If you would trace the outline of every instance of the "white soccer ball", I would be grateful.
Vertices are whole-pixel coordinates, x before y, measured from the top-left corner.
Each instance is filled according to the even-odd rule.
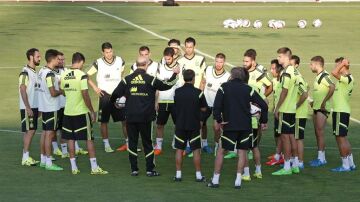
[[[255,22],[254,20],[253,27],[257,29],[258,29],[262,27],[262,22],[260,20],[256,20]]]
[[[246,19],[244,19],[242,23],[242,27],[243,27],[247,28],[251,26],[251,24],[250,20]]]
[[[277,29],[281,29],[285,27],[285,22],[280,20],[278,20],[274,22],[274,27],[273,28]]]
[[[231,24],[235,22],[233,19],[227,19],[223,21],[223,24],[224,28],[230,28]]]
[[[322,23],[323,22],[319,19],[315,19],[313,22],[313,26],[316,28],[317,28],[321,27]]]
[[[275,24],[276,20],[272,19],[268,21],[268,27],[273,28],[275,28]]]
[[[126,97],[124,96],[120,97],[122,98],[117,98],[116,101],[116,103],[115,103],[118,108],[122,108],[125,107],[126,101]]]
[[[299,20],[298,23],[298,27],[302,29],[306,28],[307,24],[306,20]]]
[[[250,104],[251,107],[250,110],[251,115],[255,115],[259,113],[261,113],[261,109],[257,106],[253,104]]]
[[[243,25],[243,19],[237,19],[236,22],[238,27],[242,27]]]

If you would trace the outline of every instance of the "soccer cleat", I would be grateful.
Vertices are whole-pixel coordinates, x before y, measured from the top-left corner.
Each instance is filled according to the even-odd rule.
[[[81,148],[78,149],[80,150],[76,150],[75,154],[76,152],[76,155],[87,155],[88,153],[89,152]]]
[[[241,179],[244,181],[248,181],[247,182],[251,181],[251,177],[249,176],[247,176],[243,175],[242,177],[241,175]]]
[[[72,170],[72,174],[75,175],[76,175],[80,173],[80,170],[76,169],[77,170]]]
[[[69,158],[69,156],[70,158],[69,153],[64,153],[66,154],[62,154],[61,158],[65,159],[63,158]]]
[[[292,167],[291,169],[292,173],[297,174],[301,173],[300,172],[300,168],[298,167]]]
[[[154,149],[154,155],[157,156],[162,154],[162,150],[160,149]]]
[[[110,146],[106,146],[105,148],[105,152],[108,153],[113,153],[114,151]]]
[[[128,149],[127,144],[125,144],[116,149],[118,151],[122,152],[123,151],[127,151],[127,147]]]
[[[202,151],[205,151],[203,152],[210,154],[214,152],[212,150],[211,147],[208,146],[204,146],[202,149]]]
[[[253,159],[253,152],[250,150],[247,155],[248,159],[251,160]]]
[[[357,170],[356,169],[356,166],[354,165],[352,166],[350,166],[350,170],[353,171]]]
[[[62,153],[60,149],[57,149],[53,151],[53,154],[57,156],[62,156]]]
[[[285,175],[292,175],[292,170],[291,169],[287,170],[286,170],[282,168],[283,169],[281,169],[277,171],[272,173],[272,175],[278,176]]]
[[[310,161],[309,163],[311,167],[320,167],[326,164],[328,162],[324,161],[322,162],[321,160],[317,159]]]
[[[212,178],[211,177],[209,184],[208,182],[207,187],[214,188],[219,188],[219,184],[215,184],[212,182]]]
[[[154,171],[147,171],[146,174],[148,177],[153,177],[160,176],[160,172],[159,174],[158,172],[153,170]]]
[[[192,152],[188,154],[188,157],[191,158],[193,157],[193,152]]]
[[[92,169],[91,174],[92,175],[103,175],[108,174],[108,171],[103,170],[103,169],[98,166],[96,169]]]
[[[59,166],[55,165],[57,164],[53,164],[50,166],[45,166],[45,169],[51,171],[63,171],[63,168]]]
[[[347,169],[342,166],[339,167],[331,169],[332,172],[348,172],[352,170],[349,168]]]
[[[228,154],[224,156],[224,159],[230,159],[238,157],[237,156],[237,154],[236,153],[231,151],[232,152],[228,152]]]
[[[274,158],[272,159],[267,162],[266,161],[266,165],[270,166],[282,164],[284,163],[284,159],[282,158],[281,158],[278,160],[277,160]]]
[[[262,179],[262,173],[256,173],[256,171],[253,175],[254,177],[258,179]]]
[[[40,162],[38,161],[37,161],[30,157],[29,156],[26,160],[22,160],[22,163],[20,163],[24,166],[35,166]]]
[[[181,182],[182,180],[182,178],[178,178],[175,176],[174,175],[173,181],[176,182]]]
[[[131,174],[131,176],[138,176],[139,175],[139,171],[132,171]]]
[[[233,187],[236,189],[241,189],[241,184],[240,186],[236,185]]]
[[[200,179],[196,178],[195,181],[198,182],[206,182],[206,180],[205,176],[201,176],[203,177]]]

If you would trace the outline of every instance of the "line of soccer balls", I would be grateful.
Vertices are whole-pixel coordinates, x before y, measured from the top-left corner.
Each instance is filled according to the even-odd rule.
[[[224,28],[230,28],[234,29],[241,28],[248,28],[252,26],[257,29],[262,28],[263,24],[261,20],[255,20],[252,25],[251,20],[245,19],[236,19],[238,20],[231,19],[227,19],[223,21],[223,24]],[[286,23],[282,20],[278,20],[272,19],[268,21],[268,27],[274,29],[281,29],[285,28]],[[298,27],[302,29],[306,28],[307,24],[307,21],[302,19],[297,22]],[[319,19],[315,19],[314,21],[313,19],[312,26],[316,28],[317,28],[321,27],[322,23],[323,22]]]

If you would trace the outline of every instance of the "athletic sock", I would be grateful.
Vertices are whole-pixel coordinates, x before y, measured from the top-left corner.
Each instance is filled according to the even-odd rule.
[[[46,167],[51,167],[52,165],[52,163],[51,156],[46,156]]]
[[[23,161],[24,161],[28,159],[29,157],[29,151],[25,152],[23,152],[22,162]]]
[[[78,168],[76,164],[76,158],[70,158],[71,168],[73,170],[77,170]]]
[[[104,146],[106,147],[110,147],[109,140],[110,139],[103,139]]]
[[[196,171],[196,179],[200,179],[198,180],[202,179],[203,175],[202,177],[201,171]]]
[[[163,138],[156,138],[156,149],[160,149],[161,151],[162,148]]]
[[[63,154],[67,154],[67,152],[68,154],[67,143],[62,143],[61,145],[61,149]]]
[[[295,156],[293,162],[292,167],[299,167],[299,161],[298,156]]]
[[[318,151],[318,158],[321,162],[325,162],[326,160],[325,155],[325,151]]]
[[[80,149],[80,148],[77,141],[75,141],[75,151],[79,151]]]
[[[284,169],[286,170],[290,170],[291,166],[290,165],[290,158],[289,160],[285,160],[284,165]]]
[[[127,147],[128,145],[128,138],[126,138],[125,140]]]
[[[349,169],[350,168],[348,156],[344,157],[342,157],[342,167],[346,169]]]
[[[46,164],[46,156],[42,154],[41,155],[40,160],[41,158],[41,164]]]
[[[281,155],[277,153],[274,155],[274,159],[277,161],[279,161],[281,156]]]
[[[348,157],[350,167],[354,167],[355,165],[353,159],[353,154],[351,153]]]
[[[260,173],[261,175],[261,165],[256,165],[255,168],[255,173]]]
[[[242,176],[241,178],[241,173],[237,173],[237,176],[235,182],[235,186],[241,186],[241,180]]]
[[[59,149],[58,144],[56,141],[53,141],[52,144],[53,149],[53,153],[55,153],[55,151],[57,151]]]
[[[182,176],[182,174],[181,169],[180,171],[176,171],[176,178],[181,178]]]
[[[249,167],[244,167],[244,171],[243,175],[246,176],[250,176],[250,174]]]
[[[204,147],[208,146],[208,142],[207,139],[202,139],[201,141],[202,147]]]
[[[97,158],[90,158],[91,168],[93,170],[97,168],[98,166],[96,159]]]
[[[218,174],[214,173],[212,180],[212,183],[215,184],[219,184],[219,180],[220,174]]]

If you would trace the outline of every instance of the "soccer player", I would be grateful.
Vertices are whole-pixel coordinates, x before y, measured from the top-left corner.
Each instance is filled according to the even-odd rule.
[[[139,49],[139,56],[146,57],[149,62],[148,66],[147,71],[148,74],[154,77],[156,77],[158,70],[160,66],[160,64],[150,59],[151,55],[150,48],[146,46],[141,46]],[[137,66],[135,62],[131,67],[130,70],[130,74],[134,72],[137,68]]]
[[[205,58],[202,56],[195,54],[195,50],[196,42],[194,38],[190,37],[188,37],[185,41],[185,53],[183,57],[178,60],[178,61],[180,65],[180,69],[185,70],[190,69],[194,71],[195,73],[195,81],[194,86],[202,90],[204,89],[203,83],[201,82],[203,77],[204,72],[206,67]],[[202,132],[201,134],[202,142],[202,147],[207,144],[207,134]],[[186,152],[190,157],[192,156],[189,144],[187,144]],[[203,129],[207,126],[202,126]]]
[[[122,151],[126,151],[127,149],[127,135],[124,109],[117,109],[109,100],[111,95],[116,87],[120,82],[122,78],[125,65],[125,61],[119,56],[114,56],[113,48],[110,42],[104,42],[101,47],[103,56],[95,61],[90,69],[87,73],[89,76],[93,75],[97,72],[96,82],[97,80],[97,86],[89,77],[89,84],[97,94],[99,98],[98,122],[100,122],[101,135],[102,135],[105,151],[105,152],[109,153],[114,152],[110,145],[109,140],[108,123],[111,115],[114,122],[122,121],[122,128],[124,137],[126,141],[126,144],[123,145],[117,150]]]
[[[76,164],[75,153],[75,140],[86,140],[87,147],[89,154],[92,175],[101,175],[109,173],[98,166],[95,154],[94,138],[92,132],[92,125],[96,120],[96,115],[92,106],[88,91],[88,76],[81,70],[85,61],[83,54],[77,52],[72,55],[72,66],[70,69],[66,69],[61,75],[61,89],[66,97],[66,103],[64,111],[62,133],[62,137],[68,141],[72,174],[79,174],[80,172]]]
[[[177,39],[172,39],[168,41],[168,47],[173,48],[174,52],[174,54],[173,59],[174,57],[174,62],[177,62],[182,56],[181,45],[179,40]],[[161,64],[165,64],[166,62],[165,58],[163,57],[160,62]]]
[[[223,155],[225,150],[233,151],[235,146],[238,150],[238,160],[237,173],[235,183],[235,188],[241,188],[242,175],[245,163],[246,153],[250,145],[250,136],[252,133],[252,129],[250,109],[250,102],[258,105],[262,111],[260,119],[261,129],[266,128],[268,107],[266,103],[257,92],[252,89],[247,83],[249,76],[248,72],[243,68],[236,67],[231,70],[231,79],[227,82],[221,85],[221,86],[217,92],[214,103],[213,111],[216,122],[215,127],[218,129],[223,128],[223,133],[220,142],[221,143],[216,155],[214,173],[213,177],[207,186],[210,187],[215,188],[219,187],[220,172],[223,164]]]
[[[174,73],[168,81],[162,81],[146,73],[149,62],[147,58],[142,56],[139,56],[136,62],[137,68],[133,73],[125,77],[115,89],[110,101],[114,104],[117,99],[125,95],[126,97],[125,109],[127,121],[127,129],[129,136],[129,145],[128,149],[129,155],[129,159],[131,166],[131,176],[138,176],[139,170],[137,163],[137,149],[139,134],[140,133],[145,154],[146,164],[146,175],[150,177],[161,175],[156,171],[154,170],[155,166],[155,157],[151,138],[152,124],[155,118],[155,94],[157,90],[169,90],[177,82],[178,78],[179,68],[173,68]]]
[[[245,51],[243,61],[243,65],[249,73],[249,79],[248,84],[256,90],[262,98],[267,102],[266,97],[270,95],[272,91],[272,84],[271,80],[268,75],[266,68],[264,66],[260,65],[256,62],[256,58],[257,54],[254,49],[249,49]],[[253,132],[251,137],[252,141],[248,155],[248,157],[245,163],[244,173],[242,177],[244,181],[251,181],[250,173],[249,164],[248,160],[254,158],[256,170],[253,176],[260,179],[262,178],[261,169],[261,154],[258,145],[260,141],[261,137],[261,130],[258,130],[259,126],[257,115],[255,112],[252,117],[252,124]],[[231,152],[223,158],[231,158],[234,156],[235,152]],[[251,104],[252,108],[256,108],[257,107]]]
[[[272,173],[272,175],[290,175],[293,173],[300,173],[298,156],[297,155],[297,146],[295,138],[296,109],[298,91],[297,80],[298,75],[297,71],[294,67],[290,65],[290,60],[292,53],[290,49],[286,47],[284,47],[277,50],[279,64],[283,66],[284,69],[281,75],[280,80],[282,90],[281,91],[279,99],[274,111],[275,118],[279,120],[279,124],[278,131],[281,135],[281,141],[283,146],[284,158],[284,167],[277,171]],[[292,165],[290,164],[290,160],[293,155],[294,161]]]
[[[37,129],[38,117],[38,89],[39,85],[36,71],[36,67],[39,66],[41,58],[39,50],[35,48],[30,48],[32,49],[27,50],[26,55],[28,62],[23,68],[19,76],[19,105],[21,117],[21,124],[22,132],[24,132],[23,141],[23,153],[21,165],[25,166],[34,166],[39,162],[30,157],[29,150],[31,143],[33,137]]]
[[[297,84],[298,84],[297,108],[296,113],[295,137],[297,145],[298,156],[299,162],[299,167],[300,169],[304,169],[304,139],[306,123],[308,115],[308,107],[309,109],[307,97],[308,99],[308,85],[299,71],[300,59],[297,55],[292,55],[290,62],[291,65],[295,67],[298,72]]]
[[[154,150],[154,155],[160,155],[162,152],[162,148],[164,133],[164,127],[166,124],[170,115],[175,125],[176,122],[176,116],[174,104],[174,98],[175,90],[179,87],[180,83],[178,81],[171,89],[164,91],[156,91],[156,101],[155,101],[157,112],[157,116],[156,120],[157,128],[156,144]],[[173,68],[177,67],[178,69],[179,65],[174,59],[175,50],[172,47],[166,47],[163,53],[165,64],[161,64],[158,70],[156,77],[163,81],[167,81],[172,76],[173,72]]]
[[[39,71],[38,77],[40,86],[39,91],[39,112],[42,112],[42,123],[43,133],[41,139],[41,158],[40,167],[45,167],[46,170],[55,171],[61,171],[64,169],[57,165],[52,163],[51,154],[51,145],[57,128],[57,124],[58,118],[57,113],[59,109],[59,95],[61,95],[61,91],[59,89],[59,81],[55,74],[54,70],[58,63],[58,51],[53,49],[48,49],[45,54],[46,66]]]
[[[280,79],[283,68],[279,63],[277,59],[275,59],[271,61],[271,68],[270,68],[273,78],[272,82],[273,84],[273,103],[274,105],[273,110],[275,109],[279,99],[282,88],[281,87]],[[280,134],[278,131],[278,125],[279,121],[275,116],[274,119],[274,136],[276,148],[275,153],[274,155],[270,156],[270,160],[265,164],[270,166],[274,165],[283,164],[284,160],[282,154],[282,146],[281,141]]]
[[[194,87],[195,77],[195,71],[188,69],[183,72],[183,77],[185,84],[181,87],[175,90],[174,102],[177,117],[175,127],[176,127],[175,138],[175,143],[176,153],[175,157],[176,161],[176,174],[173,180],[178,182],[182,180],[182,172],[183,152],[185,148],[188,141],[190,142],[190,146],[193,153],[193,160],[196,172],[195,182],[205,182],[205,177],[201,173],[201,157],[200,148],[201,150],[200,125],[201,121],[200,116],[200,111],[206,111],[207,105],[205,97],[203,93],[200,89]]]
[[[226,57],[224,53],[218,53],[215,57],[215,66],[209,66],[206,68],[202,82],[204,87],[204,93],[208,106],[205,112],[202,112],[202,122],[204,127],[202,127],[202,133],[207,135],[207,128],[206,124],[208,119],[212,114],[215,97],[217,92],[221,85],[229,80],[230,73],[224,69],[225,65]],[[219,145],[219,141],[221,133],[221,131],[214,128],[215,124],[213,120],[213,126],[215,146],[215,156]],[[203,151],[210,153],[212,152],[210,147],[207,145],[207,141],[203,141]]]
[[[342,160],[342,166],[332,169],[332,171],[337,172],[344,172],[352,170],[355,170],[356,167],[354,163],[350,144],[347,138],[348,129],[349,125],[350,111],[351,113],[349,100],[353,90],[354,83],[354,79],[350,71],[350,64],[348,60],[341,57],[335,60],[336,66],[331,73],[338,80],[336,84],[336,88],[333,97],[333,111],[332,115],[333,123],[333,133],[335,137],[339,150],[340,155]]]
[[[318,150],[318,157],[314,160],[310,161],[310,166],[315,167],[323,166],[327,163],[325,155],[325,127],[326,121],[330,113],[331,107],[330,100],[333,94],[335,89],[335,85],[331,80],[328,72],[324,68],[324,58],[320,56],[316,56],[311,59],[310,67],[312,72],[317,74],[313,85],[313,102],[309,104],[313,107],[313,119]]]

